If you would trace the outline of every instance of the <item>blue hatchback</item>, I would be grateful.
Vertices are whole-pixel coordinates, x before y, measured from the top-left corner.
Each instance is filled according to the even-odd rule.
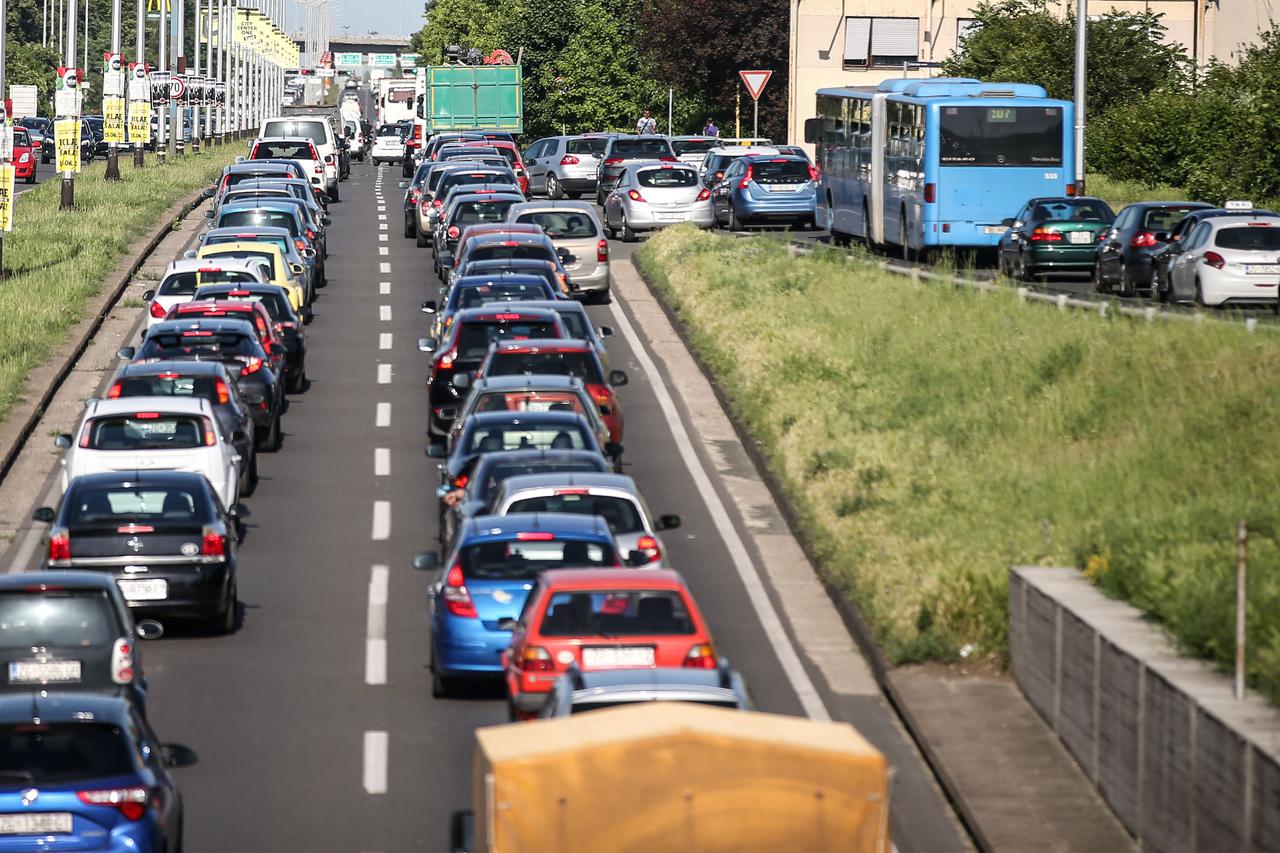
[[[759,155],[742,157],[732,162],[712,194],[716,223],[725,225],[731,230],[739,230],[740,226],[750,224],[788,224],[811,228],[815,222],[818,179],[816,172],[806,158],[792,155],[776,156]]]
[[[95,694],[64,692],[43,696],[39,694],[0,696],[0,851],[165,851],[182,849],[183,804],[181,795],[167,768],[194,764],[195,754],[184,746],[160,744],[142,714],[125,698]]]
[[[548,568],[617,568],[623,564],[619,548],[607,523],[597,516],[544,513],[473,517],[463,521],[439,578],[431,589],[432,613],[431,623],[433,695],[448,696],[457,680],[469,678],[499,678],[502,672],[501,656],[508,646],[512,634],[499,623],[518,618],[538,573]]]

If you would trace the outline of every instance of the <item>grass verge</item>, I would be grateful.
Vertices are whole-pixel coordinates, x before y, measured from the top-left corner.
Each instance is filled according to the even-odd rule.
[[[111,183],[104,180],[105,162],[93,163],[75,178],[75,210],[59,211],[60,181],[55,177],[16,197],[15,230],[4,236],[4,279],[0,284],[0,421],[5,417],[19,396],[29,371],[44,361],[64,339],[69,328],[82,318],[86,299],[101,288],[103,280],[137,238],[149,231],[174,202],[200,187],[207,186],[242,149],[240,145],[228,145],[159,166],[150,155],[145,169],[136,172],[127,157],[121,157],[121,181]]]
[[[1090,174],[1087,178],[1086,188],[1089,195],[1102,198],[1118,213],[1125,205],[1141,201],[1181,201],[1190,200],[1187,191],[1181,188],[1162,184],[1150,186],[1133,181],[1116,180],[1102,174]]]
[[[1078,565],[1109,594],[1124,598],[1165,624],[1187,651],[1225,664],[1233,655],[1235,528],[1240,517],[1250,521],[1250,681],[1280,700],[1280,566],[1273,497],[1280,489],[1280,461],[1267,439],[1280,416],[1280,337],[1224,324],[1147,323],[1021,304],[1009,290],[986,295],[906,280],[824,249],[800,258],[775,238],[734,239],[677,227],[653,237],[636,256],[646,276],[669,300],[796,507],[805,536],[822,566],[861,607],[894,662],[1007,655],[1007,568],[1012,564]]]

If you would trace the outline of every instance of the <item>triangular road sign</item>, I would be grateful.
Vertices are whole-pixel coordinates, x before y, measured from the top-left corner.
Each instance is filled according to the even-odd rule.
[[[739,72],[740,77],[747,88],[753,100],[757,100],[773,74],[772,70],[743,70]]]

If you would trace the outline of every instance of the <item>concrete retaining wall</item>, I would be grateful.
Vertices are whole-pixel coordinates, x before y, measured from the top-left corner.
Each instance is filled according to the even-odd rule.
[[[1138,839],[1143,849],[1171,853],[1280,851],[1280,711],[1251,692],[1239,703],[1233,698],[1230,679],[1204,663],[1179,656],[1167,638],[1132,607],[1106,598],[1074,569],[1019,567],[1010,570],[1009,633],[1013,675],[1031,704],[1052,727],[1130,833]]]

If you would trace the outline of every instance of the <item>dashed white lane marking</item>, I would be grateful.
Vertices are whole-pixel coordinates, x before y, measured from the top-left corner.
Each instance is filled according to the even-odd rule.
[[[393,343],[393,337],[392,333],[380,333],[379,340],[379,348],[382,350],[388,350],[392,349]]]
[[[389,538],[391,525],[391,505],[389,501],[383,500],[374,501],[372,527],[372,539],[376,541],[383,541]]]
[[[384,242],[388,241],[389,235],[386,233],[379,233],[378,236],[379,241]]]
[[[379,428],[385,428],[390,426],[391,418],[391,403],[381,402],[376,405],[375,416],[375,425]]]
[[[363,785],[367,793],[373,795],[385,794],[387,790],[388,744],[388,733],[384,731],[365,731],[364,736],[363,767]]]
[[[382,230],[386,230],[389,228],[388,227],[387,223],[383,222],[379,224],[379,229]]]
[[[384,448],[380,447],[375,449],[375,457],[374,461],[375,475],[381,477],[389,476],[390,472],[390,453],[389,448]]]
[[[380,295],[389,295],[391,291],[391,282],[387,281],[379,282]]]
[[[368,609],[366,647],[365,680],[368,685],[383,685],[387,683],[387,659],[386,614],[388,600],[389,568],[385,565],[373,565],[368,590]]]
[[[380,305],[379,310],[380,322],[390,322],[392,319],[392,310],[390,305]]]
[[[385,211],[386,207],[385,206],[381,204],[377,206],[377,211],[381,212]]]
[[[389,254],[389,247],[379,247],[379,254],[384,256]]]
[[[379,363],[377,370],[377,380],[378,384],[390,384],[392,379],[392,365],[389,363]]]
[[[391,266],[389,262],[381,262],[379,265],[379,269],[380,273],[387,274],[391,272]]]
[[[378,220],[381,221],[385,221],[387,218],[386,214],[379,214],[378,216]]]

